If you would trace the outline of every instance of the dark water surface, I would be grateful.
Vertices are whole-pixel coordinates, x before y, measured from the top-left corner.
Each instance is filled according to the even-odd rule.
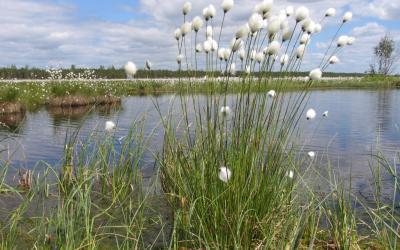
[[[346,177],[352,176],[353,187],[361,193],[368,187],[371,176],[369,165],[371,158],[370,154],[378,148],[385,154],[390,161],[395,163],[396,153],[400,147],[400,132],[398,128],[400,121],[400,90],[338,90],[312,91],[307,108],[314,108],[318,115],[314,121],[301,123],[301,136],[300,140],[304,145],[304,153],[310,150],[317,152],[317,159],[328,156],[334,165],[340,169],[339,173]],[[0,148],[4,150],[2,154],[3,160],[11,158],[13,168],[33,168],[38,161],[44,161],[52,165],[59,165],[63,152],[63,146],[67,134],[79,128],[81,137],[85,138],[96,129],[103,130],[105,121],[112,120],[117,123],[116,139],[127,134],[133,120],[138,119],[146,113],[146,134],[153,134],[150,147],[154,153],[161,148],[163,139],[162,130],[160,124],[160,116],[155,107],[155,101],[160,104],[162,114],[166,114],[174,95],[164,95],[162,96],[139,96],[124,98],[120,108],[104,107],[89,111],[84,108],[70,110],[41,108],[38,112],[27,113],[26,118],[16,117],[7,118],[15,123],[10,125],[15,131],[5,128],[0,128]],[[147,153],[145,159],[148,163],[144,172],[150,176],[153,171],[153,158],[151,153]],[[329,118],[322,118],[322,112],[329,110]],[[174,112],[178,112],[178,108],[174,108]],[[2,122],[7,122],[5,117]]]

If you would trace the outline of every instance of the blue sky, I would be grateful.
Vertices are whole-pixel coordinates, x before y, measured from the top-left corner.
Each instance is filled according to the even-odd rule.
[[[69,4],[75,6],[77,15],[79,19],[77,20],[79,21],[95,19],[112,21],[113,22],[126,22],[132,19],[139,20],[146,17],[146,14],[140,12],[140,2],[133,0],[118,0],[114,1],[110,0],[71,0],[69,1],[56,1],[62,4]]]
[[[139,67],[143,67],[145,60],[150,59],[157,69],[177,69],[175,61],[177,53],[176,44],[173,35],[174,30],[181,25],[182,20],[181,11],[184,0],[2,0],[0,11],[0,66],[7,66],[66,67],[72,64],[83,67],[114,66],[120,67],[128,60],[134,61]],[[310,9],[311,17],[318,21],[328,7],[334,7],[338,15],[323,24],[323,32],[314,36],[303,66],[304,71],[316,66],[322,55],[345,11],[353,11],[354,19],[340,33],[353,36],[357,39],[354,45],[345,49],[340,55],[341,63],[329,69],[330,71],[351,72],[364,72],[372,60],[372,48],[384,34],[390,33],[400,46],[400,1],[386,0],[275,0],[273,13],[278,14],[281,9],[289,5],[296,7],[303,5]],[[224,46],[230,40],[237,29],[248,20],[253,11],[255,4],[262,0],[236,0],[234,8],[228,13],[225,31],[223,35]],[[215,22],[219,23],[221,19],[220,0],[193,1],[193,10],[189,16],[201,15],[202,9],[210,3],[214,4],[218,10]]]

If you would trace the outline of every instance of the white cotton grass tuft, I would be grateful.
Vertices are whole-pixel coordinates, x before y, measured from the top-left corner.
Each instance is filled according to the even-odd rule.
[[[273,98],[277,95],[276,94],[275,90],[272,90],[268,91],[267,95],[272,98]]]
[[[212,39],[210,39],[212,47],[211,46],[211,51],[216,51],[218,48],[218,44],[216,40]]]
[[[295,14],[295,18],[296,22],[300,22],[308,18],[309,16],[309,11],[306,7],[302,6],[297,9],[296,8]]]
[[[263,61],[264,61],[265,57],[264,53],[260,52],[256,54],[255,59],[260,65]]]
[[[294,14],[294,7],[292,6],[287,6],[285,10],[287,17],[288,17]]]
[[[228,61],[229,57],[230,57],[231,51],[230,49],[220,48],[217,53],[218,57],[221,61],[223,60]]]
[[[256,50],[252,50],[250,53],[250,57],[251,61],[254,61],[256,59],[257,51]]]
[[[148,60],[146,60],[145,63],[145,69],[147,70],[151,70],[152,66],[152,63]]]
[[[197,53],[201,53],[203,51],[203,47],[201,43],[198,43],[195,48],[195,49]]]
[[[282,22],[284,20],[287,19],[286,10],[285,9],[281,9],[279,12],[278,17]]]
[[[217,53],[218,58],[222,61],[223,59],[224,61],[224,54],[225,48],[220,48]]]
[[[312,20],[310,18],[306,18],[302,23],[301,27],[303,32],[305,32],[307,28],[311,22]]]
[[[215,9],[214,5],[210,4],[208,7],[208,14],[210,18],[214,18],[216,15],[216,7]]]
[[[288,54],[283,54],[285,55],[282,55],[280,59],[280,63],[282,66],[287,64],[289,59],[289,58]]]
[[[235,52],[239,50],[243,47],[243,41],[241,39],[237,39],[233,38],[230,44],[230,50],[231,48],[232,52]]]
[[[183,25],[182,23],[181,30],[182,37],[185,37],[186,35],[186,34],[190,33],[190,32],[192,28],[192,24],[189,22],[185,22]]]
[[[130,61],[126,63],[124,67],[125,72],[128,78],[133,78],[137,72],[137,68],[135,64],[132,62]]]
[[[349,38],[348,36],[344,35],[343,35],[339,37],[337,42],[337,46],[340,47],[345,47],[343,46],[347,45]]]
[[[217,11],[214,6],[214,5],[211,4],[203,10],[203,14],[204,18],[208,21],[210,19],[214,18],[217,13]]]
[[[236,74],[236,64],[235,63],[231,63],[228,69],[229,70],[229,74],[233,76]]]
[[[174,35],[176,40],[180,40],[180,39],[182,36],[181,29],[179,28],[175,30]]]
[[[328,117],[328,115],[329,111],[324,111],[322,115],[324,117]]]
[[[315,23],[309,18],[308,18],[303,22],[301,27],[302,27],[303,32],[307,32],[309,34],[314,33],[315,27]]]
[[[314,151],[310,151],[307,153],[310,158],[313,159],[314,159],[316,154]]]
[[[348,37],[347,45],[353,45],[353,44],[355,41],[355,37],[349,36],[351,37]]]
[[[246,56],[246,52],[243,47],[239,49],[238,54],[240,61],[243,61],[245,56]]]
[[[274,35],[280,31],[281,22],[282,21],[277,18],[270,20],[267,26],[267,30],[269,34],[269,36],[273,36]]]
[[[280,28],[282,31],[287,29],[290,28],[289,23],[287,19],[283,20],[281,20]]]
[[[306,30],[307,33],[310,34],[314,33],[315,29],[315,22],[311,21],[307,27]]]
[[[220,180],[224,182],[225,183],[226,183],[231,179],[232,173],[229,168],[228,168],[224,166],[220,167],[218,176]]]
[[[266,53],[270,55],[274,55],[278,54],[279,51],[281,46],[279,42],[277,41],[272,41],[268,46],[266,52]]]
[[[325,13],[325,17],[332,17],[336,15],[336,10],[333,8],[328,8]]]
[[[177,63],[180,64],[181,64],[184,59],[184,55],[183,54],[179,54],[176,59]]]
[[[236,33],[236,35],[235,33],[236,39],[240,39],[246,37],[250,32],[250,30],[248,24],[244,24],[246,25],[242,25]]]
[[[233,8],[234,4],[234,0],[223,0],[223,1],[221,5],[222,10],[223,8],[224,13],[226,13]]]
[[[255,10],[259,14],[264,16],[269,13],[273,6],[273,0],[264,0],[264,1],[256,5]]]
[[[320,33],[322,29],[322,25],[318,23],[317,22],[314,26],[314,30],[313,33]]]
[[[230,116],[232,112],[229,106],[223,106],[222,108],[221,106],[220,113],[221,115],[225,117]]]
[[[112,121],[106,121],[105,125],[105,129],[107,132],[111,132],[112,131],[116,128],[116,124]]]
[[[312,109],[309,109],[306,113],[306,118],[307,120],[311,120],[315,118],[316,116],[316,112],[315,110],[311,108]]]
[[[208,25],[206,29],[206,37],[208,38],[212,38],[213,36],[213,30],[212,26]]]
[[[197,32],[202,28],[203,24],[203,20],[198,16],[197,16],[193,18],[192,23],[192,27],[195,32]]]
[[[268,25],[268,21],[269,20],[263,19],[263,21],[261,29],[267,29]]]
[[[304,44],[301,44],[301,45],[297,47],[296,52],[296,57],[299,59],[303,57],[305,52],[305,48],[306,48]]]
[[[207,7],[203,9],[202,13],[205,20],[208,21],[210,19],[208,7]]]
[[[331,64],[336,64],[340,62],[339,58],[336,56],[334,55],[330,57],[329,62]]]
[[[210,18],[211,19],[216,15],[216,11],[215,7],[211,4],[209,6],[203,9],[203,16],[207,22]]]
[[[224,52],[224,60],[227,61],[228,61],[232,52],[232,50],[230,49],[225,49]]]
[[[239,58],[242,62],[244,60],[245,56],[245,49],[243,48],[241,48],[238,53]]]
[[[295,178],[294,177],[294,173],[291,169],[290,171],[287,171],[285,175],[287,177],[291,179]]]
[[[316,81],[321,80],[322,76],[322,72],[320,68],[315,68],[317,69],[313,69],[312,72],[311,70],[309,74],[310,80]]]
[[[250,18],[248,22],[248,23],[250,30],[250,31],[253,35],[261,29],[263,24],[263,19],[261,15],[260,14],[254,13]]]
[[[310,38],[310,35],[306,33],[305,33],[301,36],[300,40],[300,44],[307,44]]]
[[[245,69],[246,74],[249,75],[251,74],[251,68],[248,64]]]
[[[189,2],[185,2],[183,6],[182,11],[183,15],[187,15],[192,9],[192,4]]]
[[[209,40],[209,39],[205,41],[203,45],[203,50],[204,48],[205,53],[208,53],[212,51],[212,40]]]
[[[343,23],[351,21],[353,16],[352,12],[346,12],[343,17]]]
[[[282,42],[284,42],[288,40],[292,37],[293,31],[291,28],[288,28],[284,30],[282,34]]]

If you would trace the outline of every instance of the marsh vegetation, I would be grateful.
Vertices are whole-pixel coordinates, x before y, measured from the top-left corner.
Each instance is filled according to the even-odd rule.
[[[311,36],[320,32],[327,18],[335,17],[335,9],[328,9],[318,24],[310,18],[308,9],[303,6],[296,9],[290,6],[273,16],[273,0],[266,0],[257,5],[247,24],[239,28],[228,43],[221,41],[225,22],[215,25],[216,8],[209,4],[203,11],[203,18],[195,17],[189,22],[192,6],[188,2],[183,5],[183,24],[174,34],[178,47],[177,63],[180,71],[189,77],[172,80],[169,85],[154,81],[113,82],[79,81],[5,84],[1,97],[3,102],[21,101],[31,108],[50,102],[51,98],[70,98],[78,94],[87,98],[101,96],[122,96],[132,93],[176,91],[167,104],[152,98],[159,119],[147,133],[146,113],[133,117],[129,130],[119,131],[119,122],[110,120],[95,129],[85,138],[80,137],[79,130],[67,133],[61,163],[52,165],[42,161],[28,169],[19,169],[16,184],[10,180],[8,171],[13,168],[9,155],[2,160],[0,188],[0,199],[5,207],[0,223],[0,236],[1,248],[73,249],[148,248],[199,249],[397,249],[399,245],[399,177],[397,164],[387,160],[379,150],[374,151],[370,161],[372,199],[367,200],[353,192],[351,178],[345,181],[335,170],[329,158],[322,160],[317,152],[304,150],[303,134],[312,128],[312,124],[329,119],[329,113],[307,105],[312,88],[336,86],[337,82],[323,81],[324,71],[339,61],[337,54],[355,43],[355,38],[341,34],[344,25],[352,20],[352,14],[348,11],[338,22],[338,29],[319,66],[302,79],[297,78]],[[376,78],[365,78],[358,81],[350,80],[340,84],[353,87],[368,86],[376,83]],[[224,20],[235,3],[231,0],[224,0],[221,6]],[[138,71],[133,61],[124,65],[127,76],[133,78]],[[162,128],[162,142],[156,141],[157,147],[150,147],[156,127]],[[150,180],[143,177],[142,167],[150,162],[154,168]],[[397,86],[399,80],[395,78],[382,78],[381,87]],[[200,62],[205,62],[205,79],[196,79]],[[202,93],[202,102],[195,93]],[[117,136],[115,132],[124,132],[123,136]]]

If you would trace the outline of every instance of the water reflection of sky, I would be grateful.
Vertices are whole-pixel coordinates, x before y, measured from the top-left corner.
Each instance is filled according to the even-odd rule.
[[[305,144],[304,151],[313,150],[320,156],[328,151],[333,164],[339,165],[344,176],[351,174],[362,186],[363,180],[370,177],[368,163],[371,157],[367,155],[374,151],[379,146],[392,162],[400,145],[400,132],[397,127],[400,121],[400,90],[392,90],[373,91],[365,90],[326,90],[326,91],[312,91],[307,107],[316,109],[318,115],[315,120],[308,122],[304,119],[300,126],[300,141]],[[159,115],[155,108],[154,102],[156,101],[160,104],[161,114],[166,114],[170,106],[170,102],[173,96],[165,95],[156,97],[146,96],[131,97],[124,99],[121,108],[107,108],[92,110],[76,110],[72,112],[64,110],[48,110],[44,108],[36,112],[27,114],[16,133],[11,133],[4,129],[0,130],[1,147],[9,149],[3,153],[3,159],[7,158],[7,153],[13,153],[13,166],[18,167],[32,167],[41,159],[53,165],[59,164],[67,134],[80,127],[82,138],[86,137],[95,129],[103,130],[105,120],[114,120],[118,125],[117,138],[125,135],[129,129],[133,120],[140,118],[146,112],[146,134],[153,134],[150,146],[155,151],[161,147],[163,139]],[[326,110],[330,111],[328,119],[323,119],[321,115]],[[152,167],[151,161],[152,153],[147,153],[146,158]],[[178,112],[179,107],[174,107],[172,112]],[[336,164],[339,159],[341,164]],[[158,128],[153,132],[154,127]],[[231,99],[228,103],[232,103]]]

